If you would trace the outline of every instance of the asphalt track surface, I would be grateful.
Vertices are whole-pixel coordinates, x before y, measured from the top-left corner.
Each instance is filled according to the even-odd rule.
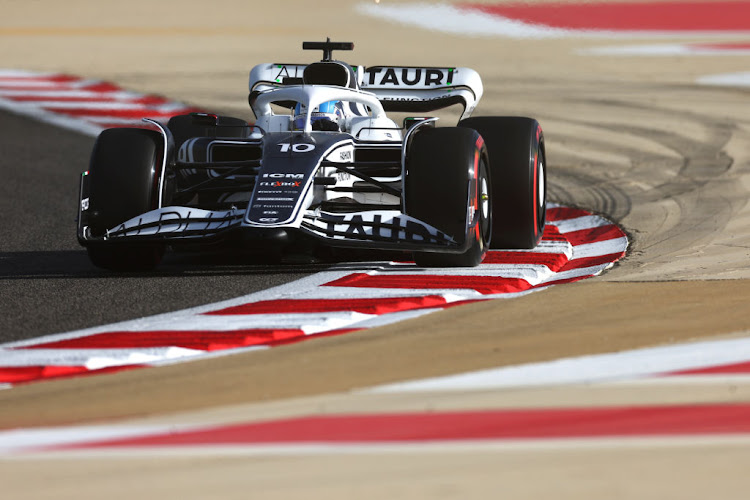
[[[168,254],[158,271],[145,274],[116,274],[98,269],[90,263],[84,249],[78,245],[75,235],[77,180],[80,172],[86,169],[93,142],[93,138],[6,112],[0,112],[0,169],[3,179],[0,189],[0,206],[3,214],[0,244],[0,343],[142,317],[236,297],[288,282],[322,269],[321,265],[267,264],[227,255],[210,257]]]

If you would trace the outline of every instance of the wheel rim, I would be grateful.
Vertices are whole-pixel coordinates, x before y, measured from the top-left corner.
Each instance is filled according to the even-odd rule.
[[[481,214],[484,219],[488,218],[489,212],[489,191],[487,182],[485,177],[481,181],[480,192],[481,210]]]
[[[545,214],[544,212],[546,204],[546,191],[545,178],[544,161],[543,157],[538,160],[538,186],[537,188],[538,192],[537,196],[538,210],[538,226],[541,228],[545,219]]]
[[[485,243],[489,238],[491,229],[490,224],[491,217],[490,206],[491,201],[490,199],[489,184],[487,180],[486,167],[483,161],[482,161],[480,169],[479,190],[480,227]]]

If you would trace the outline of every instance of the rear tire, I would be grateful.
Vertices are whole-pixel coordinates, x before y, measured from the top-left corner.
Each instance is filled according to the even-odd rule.
[[[452,236],[460,245],[470,238],[469,248],[463,253],[414,252],[414,257],[417,264],[424,267],[472,267],[480,264],[486,253],[492,229],[492,221],[489,170],[486,163],[486,150],[478,133],[468,129],[451,127],[422,130],[415,135],[409,148],[405,184],[406,213]],[[467,235],[467,226],[471,228]]]
[[[486,143],[489,156],[493,199],[492,203],[493,225],[491,248],[522,249],[530,249],[536,247],[542,236],[546,219],[546,159],[542,129],[535,119],[523,117],[476,117],[460,121],[458,126],[474,129],[481,134]]]
[[[99,136],[94,146],[89,167],[89,228],[93,237],[103,237],[107,231],[132,218],[156,208],[158,204],[158,183],[163,151],[163,140],[161,134],[151,130],[126,128],[104,130]],[[131,244],[109,241],[95,241],[86,246],[92,264],[105,269],[116,270],[143,270],[152,269],[161,261],[165,248],[164,244]]]

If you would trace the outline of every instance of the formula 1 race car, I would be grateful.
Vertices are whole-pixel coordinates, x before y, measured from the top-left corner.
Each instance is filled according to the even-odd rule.
[[[284,248],[310,244],[411,252],[419,266],[477,266],[489,248],[528,249],[537,246],[544,228],[546,203],[544,138],[537,120],[523,117],[469,117],[484,92],[480,76],[472,69],[453,67],[355,67],[333,59],[332,50],[352,50],[354,44],[328,41],[303,43],[303,49],[323,50],[323,60],[309,64],[259,64],[250,71],[249,104],[257,120],[251,125],[242,119],[202,113],[173,116],[166,125],[145,119],[154,129],[122,128],[103,130],[94,146],[89,169],[81,175],[77,236],[96,266],[114,270],[141,270],[156,267],[168,246],[205,244],[226,245],[239,241],[245,246]],[[400,127],[384,112],[426,113],[456,104],[463,105],[463,113],[456,127],[436,127],[437,117],[406,117]]]

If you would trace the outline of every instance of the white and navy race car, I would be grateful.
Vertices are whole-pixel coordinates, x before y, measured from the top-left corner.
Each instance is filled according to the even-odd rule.
[[[536,247],[545,225],[545,145],[538,121],[523,117],[470,117],[483,93],[481,77],[472,69],[456,67],[355,67],[332,58],[332,50],[353,50],[353,43],[327,42],[303,42],[303,49],[323,50],[323,60],[309,64],[261,64],[250,70],[249,103],[256,119],[252,126],[242,119],[202,113],[173,116],[166,125],[146,119],[154,129],[122,128],[103,130],[95,143],[88,171],[81,176],[77,236],[96,266],[114,270],[151,269],[160,262],[167,246],[238,243],[246,247],[281,249],[317,245],[411,252],[420,266],[477,266],[489,248],[526,249]],[[386,111],[423,114],[457,104],[464,107],[458,126],[436,127],[437,117],[406,117],[401,125],[386,116]]]

